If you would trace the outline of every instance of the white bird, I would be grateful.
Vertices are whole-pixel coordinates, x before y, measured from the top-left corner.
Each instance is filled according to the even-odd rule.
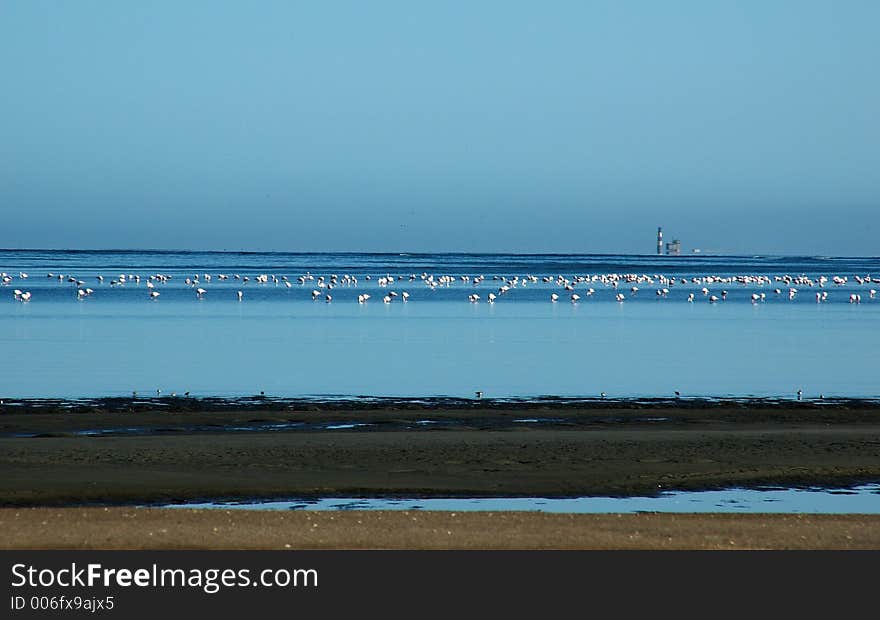
[[[571,297],[571,303],[577,303],[580,298],[581,297],[577,294],[572,294]]]
[[[407,302],[409,297],[410,296],[408,292],[404,291],[401,295],[403,300],[403,302]]]
[[[558,294],[554,293],[552,293],[551,296],[551,300],[554,304],[555,303],[557,302],[559,297]]]
[[[151,291],[149,294],[149,295],[151,299],[155,299],[159,297],[160,295],[161,294],[157,291]]]
[[[206,290],[202,288],[198,288],[196,291],[198,299],[202,299],[204,295],[207,291]]]
[[[240,290],[238,291],[237,292],[237,297],[238,301],[242,301],[243,296],[243,292]]]
[[[494,303],[496,296],[494,293],[489,293],[487,297],[489,302],[490,303]]]
[[[694,302],[695,296],[696,295],[692,292],[690,293],[689,294],[687,300],[689,302]]]

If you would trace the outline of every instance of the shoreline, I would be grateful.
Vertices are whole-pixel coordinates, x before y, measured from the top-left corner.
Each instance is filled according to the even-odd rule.
[[[146,394],[135,396],[31,397],[0,397],[0,413],[38,411],[44,412],[115,411],[133,411],[144,408],[170,408],[177,411],[282,410],[317,408],[338,411],[380,409],[479,409],[529,409],[542,407],[588,409],[617,408],[674,408],[678,409],[724,407],[845,408],[880,407],[880,396],[777,397],[763,396],[683,396],[676,397],[616,396],[545,396],[494,398],[490,397],[470,398],[450,396],[429,396],[323,395],[290,397],[258,395],[221,396],[151,395]]]
[[[196,425],[214,426],[216,431],[233,432],[244,422],[330,423],[340,421],[382,424],[384,428],[407,422],[470,423],[492,426],[507,424],[525,414],[545,424],[573,425],[650,422],[765,424],[799,423],[810,424],[872,423],[880,420],[880,399],[861,398],[795,400],[791,399],[738,398],[568,399],[483,399],[427,398],[287,399],[264,397],[228,398],[187,398],[171,396],[156,398],[40,399],[0,399],[0,436],[45,430],[67,432],[95,428],[122,430],[138,423],[146,429],[172,422],[181,424],[182,429],[197,428],[198,432],[211,431]]]

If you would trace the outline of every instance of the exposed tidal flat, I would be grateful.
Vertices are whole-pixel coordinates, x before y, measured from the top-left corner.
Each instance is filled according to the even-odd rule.
[[[420,495],[425,496],[551,496],[651,494],[659,489],[704,489],[754,485],[837,485],[880,480],[880,405],[873,401],[808,402],[720,401],[461,403],[392,402],[358,406],[357,402],[282,401],[262,406],[254,402],[224,409],[195,398],[178,408],[170,398],[144,402],[92,401],[86,406],[45,409],[20,400],[0,406],[0,460],[4,474],[0,484],[0,499],[4,504],[33,505],[82,503],[165,502],[210,498],[266,498],[288,496]]]
[[[463,512],[359,511],[330,513],[133,507],[211,500],[245,500],[300,497],[505,497],[632,496],[674,490],[761,486],[840,486],[880,480],[880,406],[876,401],[668,400],[593,400],[493,401],[394,399],[316,401],[311,399],[168,399],[6,400],[0,408],[0,512],[6,548],[639,548],[643,549],[814,548],[880,548],[880,515],[643,515],[557,515],[517,512]]]
[[[827,548],[880,548],[880,515],[660,515],[556,515],[515,512],[475,512],[351,511],[331,513],[135,507],[218,499],[241,500],[301,497],[549,497],[650,495],[661,490],[691,490],[770,485],[834,487],[880,480],[880,404],[865,400],[815,402],[702,400],[514,402],[342,401],[251,400],[238,404],[192,399],[178,406],[170,399],[114,399],[68,402],[6,401],[0,410],[0,512],[6,548]]]

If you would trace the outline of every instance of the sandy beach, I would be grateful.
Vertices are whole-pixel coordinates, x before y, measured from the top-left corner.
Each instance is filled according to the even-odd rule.
[[[333,512],[163,509],[122,507],[96,508],[48,508],[0,509],[2,549],[231,549],[240,550],[339,549],[379,549],[658,550],[828,549],[835,550],[880,549],[880,517],[873,515],[632,514],[586,515],[500,512],[354,511]]]
[[[444,513],[273,514],[245,512],[133,509],[123,505],[151,505],[209,498],[239,499],[326,496],[558,496],[651,494],[661,490],[763,485],[843,485],[880,480],[880,409],[864,404],[748,406],[732,404],[665,405],[399,407],[312,407],[301,410],[251,407],[229,410],[160,409],[45,411],[3,409],[0,418],[0,500],[6,548],[61,547],[146,548],[364,548],[880,548],[880,517],[852,515],[620,515],[458,514],[455,519]],[[65,528],[47,526],[63,517]]]

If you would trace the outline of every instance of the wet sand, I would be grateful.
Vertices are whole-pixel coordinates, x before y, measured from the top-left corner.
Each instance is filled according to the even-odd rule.
[[[259,498],[313,496],[402,495],[417,496],[539,496],[634,495],[674,489],[691,490],[753,485],[841,485],[880,480],[880,407],[813,407],[555,407],[537,408],[445,408],[281,411],[263,410],[178,412],[165,411],[44,413],[3,411],[0,424],[0,506],[36,506],[99,503],[162,503],[211,498]],[[267,424],[308,424],[307,429],[230,431],[237,428],[262,428]],[[349,422],[368,424],[354,429],[326,430],[327,425]],[[103,430],[107,436],[76,435],[81,430]],[[113,435],[117,429],[141,429],[135,434]]]
[[[33,511],[22,507],[155,504],[204,499],[237,499],[331,496],[525,496],[638,495],[673,489],[690,490],[759,485],[841,486],[880,480],[880,405],[868,403],[791,403],[777,404],[697,403],[530,405],[396,406],[253,406],[234,408],[132,406],[85,408],[0,407],[0,496],[5,546],[28,547],[108,545],[112,548],[169,547],[274,548],[287,543],[296,548],[632,548],[633,541],[648,548],[878,548],[879,519],[873,516],[661,515],[538,515],[532,514],[458,515],[461,537],[445,540],[434,532],[452,531],[443,515],[373,513],[286,515],[275,515],[235,512],[236,534],[214,537],[224,512],[174,512],[124,508]],[[326,532],[326,537],[301,536],[302,519]],[[60,513],[70,524],[60,529],[43,525]],[[371,527],[356,528],[345,520],[357,518]],[[353,423],[365,426],[330,430],[326,427]]]

